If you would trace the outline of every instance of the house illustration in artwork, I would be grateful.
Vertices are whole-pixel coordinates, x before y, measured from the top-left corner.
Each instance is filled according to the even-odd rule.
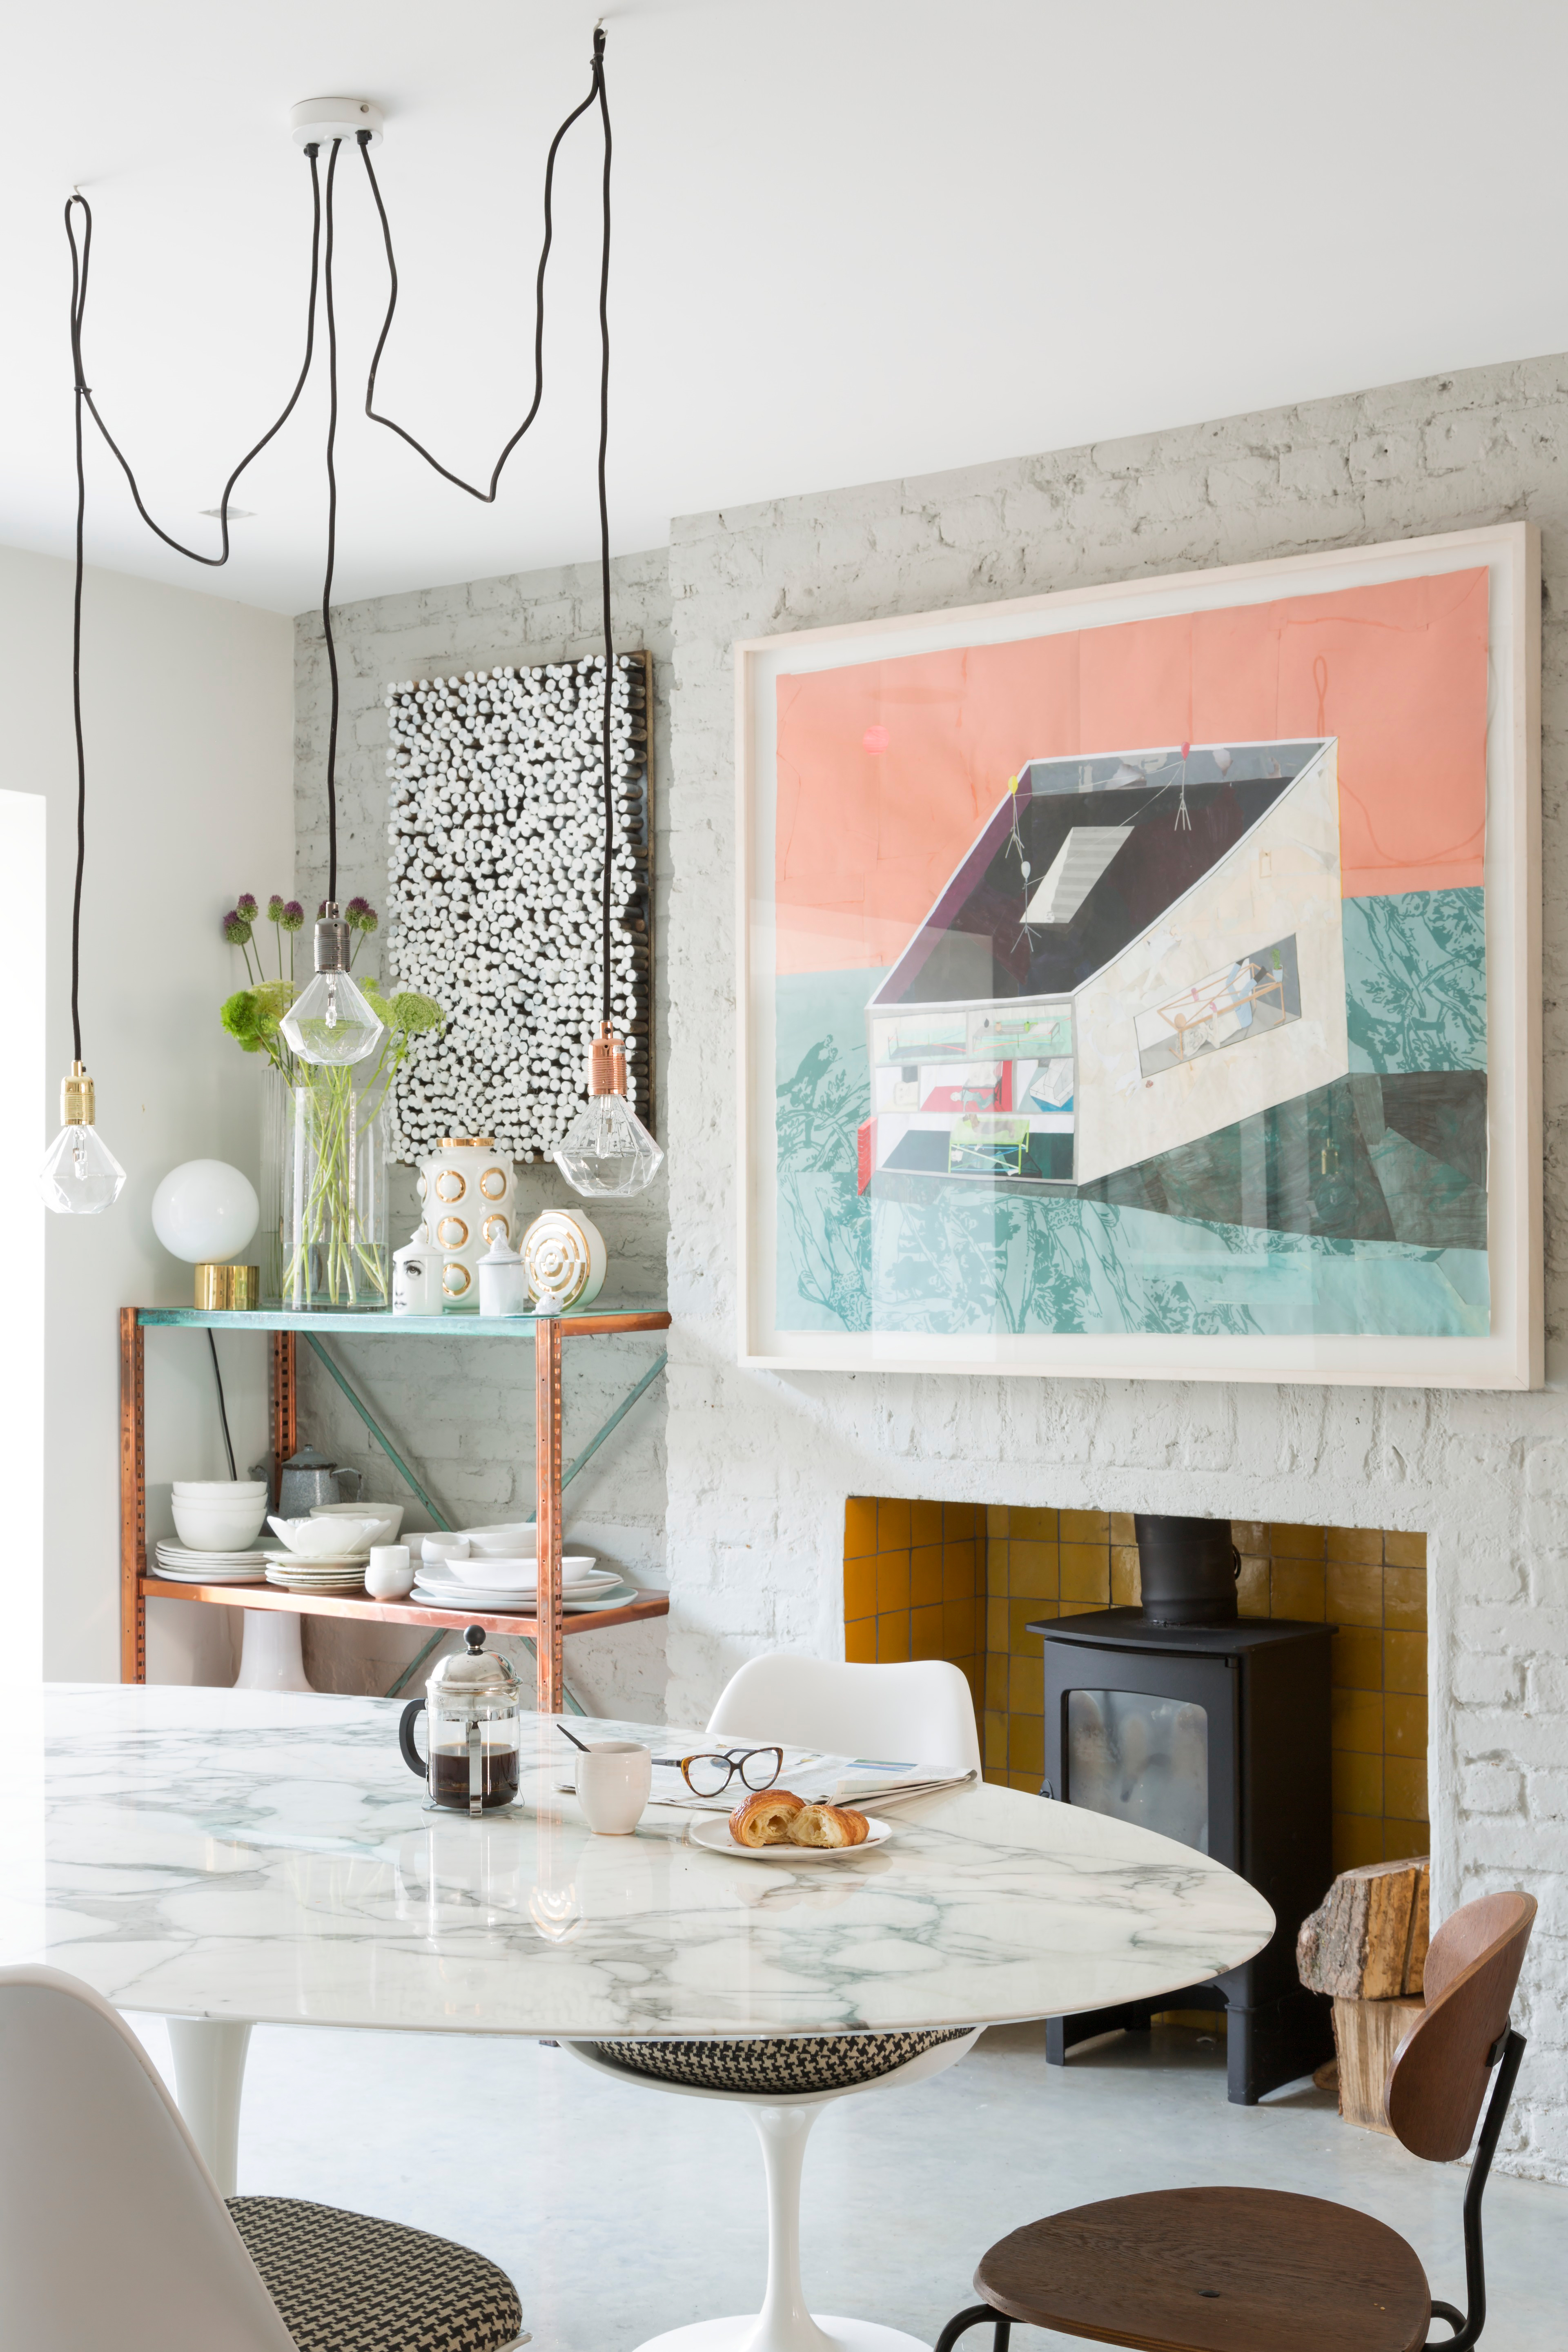
[[[900,1192],[932,1181],[983,1182],[994,1191],[1068,1192],[1329,1084],[1348,1073],[1336,740],[1184,746],[1028,762],[868,1003],[871,1107],[859,1130],[859,1188]]]

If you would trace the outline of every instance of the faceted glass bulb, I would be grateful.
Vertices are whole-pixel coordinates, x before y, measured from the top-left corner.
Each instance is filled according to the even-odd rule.
[[[626,1197],[645,1189],[664,1161],[664,1153],[620,1094],[608,1093],[592,1097],[578,1111],[552,1155],[563,1176],[578,1193],[586,1197]]]
[[[281,1032],[293,1052],[304,1062],[320,1065],[351,1065],[364,1059],[376,1049],[385,1028],[347,971],[340,970],[317,971],[307,989],[297,998],[280,1023]]]
[[[40,1191],[47,1207],[58,1213],[93,1214],[109,1207],[117,1198],[126,1181],[124,1171],[91,1124],[73,1123],[64,1126],[47,1151],[40,1171]]]

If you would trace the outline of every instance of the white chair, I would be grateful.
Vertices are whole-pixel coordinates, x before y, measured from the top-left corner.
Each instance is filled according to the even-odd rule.
[[[866,1758],[870,1760],[981,1771],[981,1755],[970,1684],[958,1667],[945,1659],[872,1665],[825,1660],[795,1654],[781,1653],[757,1657],[740,1668],[718,1699],[707,1727],[709,1735],[731,1739],[755,1738]]]
[[[878,2324],[837,2316],[812,2317],[800,2275],[800,2185],[806,2139],[823,2106],[860,2090],[881,2090],[926,2080],[957,2063],[978,2040],[978,2029],[946,2037],[868,2034],[740,2042],[652,2044],[563,2043],[574,2057],[601,2073],[686,2096],[724,2099],[750,2109],[760,2137],[767,2184],[769,2231],[767,2284],[762,2314],[705,2321],[652,2338],[639,2352],[925,2352],[914,2337]],[[749,1740],[818,1748],[877,1761],[980,1771],[981,1760],[970,1685],[959,1669],[945,1660],[869,1665],[775,1654],[748,1662],[733,1677],[713,1708],[707,1733],[729,1745]],[[855,2067],[881,2062],[889,2070],[866,2078],[843,2080]],[[710,2075],[709,2082],[673,2079],[679,2072]],[[716,2087],[728,2074],[736,2087]]]
[[[512,2283],[485,2258],[426,2233],[317,2205],[274,2198],[222,2199],[156,2070],[114,2010],[82,1982],[47,1967],[0,1969],[0,2345],[28,2352],[306,2352],[325,2345],[374,2345],[383,2352],[503,2352],[528,2340]]]

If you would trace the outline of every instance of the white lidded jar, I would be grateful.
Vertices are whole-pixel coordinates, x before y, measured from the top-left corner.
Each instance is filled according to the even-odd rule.
[[[532,1303],[521,1255],[499,1234],[478,1266],[479,1311],[485,1317],[527,1316],[532,1312]]]
[[[510,1244],[513,1240],[514,1183],[512,1162],[498,1152],[493,1138],[441,1138],[436,1153],[420,1160],[417,1190],[423,1205],[425,1233],[440,1254],[442,1298],[445,1305],[468,1307],[478,1304],[478,1266],[482,1256],[498,1237]]]

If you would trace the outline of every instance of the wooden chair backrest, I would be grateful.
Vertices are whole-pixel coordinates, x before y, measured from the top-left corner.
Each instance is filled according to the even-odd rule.
[[[1508,2027],[1510,2006],[1537,1909],[1535,1898],[1519,1892],[1480,1897],[1455,1913],[1432,1937],[1425,1974],[1426,2009],[1397,2051],[1385,2087],[1384,2110],[1390,2126],[1409,2151],[1430,2161],[1451,2161],[1468,2149],[1487,2092],[1489,2053]]]

